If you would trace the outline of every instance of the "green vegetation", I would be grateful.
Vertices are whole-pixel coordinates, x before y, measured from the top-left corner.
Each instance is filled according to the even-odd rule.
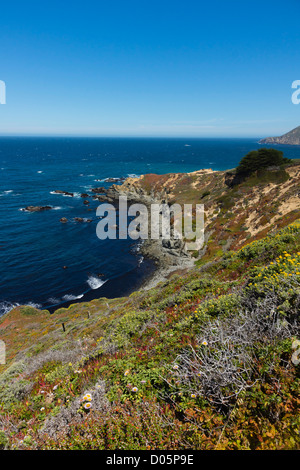
[[[248,176],[257,171],[269,167],[276,166],[280,166],[291,162],[291,160],[287,158],[283,157],[283,152],[275,149],[261,148],[260,149],[249,152],[246,156],[242,158],[236,170],[237,175]]]
[[[178,269],[174,274],[154,288],[135,292],[127,298],[99,299],[59,309],[53,314],[30,307],[18,307],[0,319],[0,338],[5,341],[7,365],[0,365],[0,449],[169,449],[225,449],[229,450],[300,449],[299,425],[300,385],[299,345],[300,273],[299,166],[298,162],[287,163],[279,151],[261,149],[246,156],[240,163],[241,179],[233,172],[198,171],[191,174],[145,175],[137,189],[147,195],[151,190],[172,202],[205,203],[205,244],[201,253],[193,251],[194,267],[187,270]]]
[[[300,370],[294,358],[296,340],[299,335],[300,269],[300,220],[236,250],[227,251],[219,258],[183,273],[178,273],[149,291],[138,291],[127,298],[107,300],[101,299],[83,304],[75,304],[52,314],[36,310],[24,315],[24,308],[17,308],[2,318],[2,337],[8,346],[8,362],[0,376],[0,448],[13,449],[169,449],[300,449],[299,427],[300,383]],[[65,333],[61,326],[62,320],[65,324]]]

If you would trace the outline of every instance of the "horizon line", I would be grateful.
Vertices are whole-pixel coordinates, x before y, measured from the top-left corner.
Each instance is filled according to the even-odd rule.
[[[175,139],[261,139],[266,137],[254,135],[244,136],[237,135],[223,136],[217,135],[213,136],[209,135],[205,136],[177,135],[112,135],[82,134],[24,134],[20,133],[20,134],[9,133],[1,134],[0,132],[0,138],[5,137],[20,137],[24,138],[27,137],[44,138],[48,137],[63,138],[119,138],[129,138],[144,139],[148,138]]]

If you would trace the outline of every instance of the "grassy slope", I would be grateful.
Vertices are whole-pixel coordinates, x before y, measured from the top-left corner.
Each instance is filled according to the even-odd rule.
[[[277,229],[271,232],[263,223],[253,236],[242,229],[243,205],[241,201],[245,192],[252,211],[249,191],[259,192],[258,219],[269,194],[264,191],[269,182],[249,180],[238,188],[224,189],[224,175],[220,172],[215,179],[208,174],[206,189],[201,176],[201,185],[177,182],[169,193],[184,202],[182,192],[201,201],[205,190],[211,192],[202,199],[208,198],[208,224],[216,234],[203,256],[191,270],[175,274],[166,282],[149,291],[139,291],[126,298],[109,300],[100,299],[56,311],[53,315],[28,307],[17,308],[1,319],[0,334],[7,346],[7,364],[0,367],[0,445],[8,448],[113,449],[299,449],[299,367],[292,362],[293,342],[297,336],[300,295],[300,235],[299,211],[293,209],[277,217]],[[294,197],[298,175],[293,173],[294,185],[288,186],[281,199]],[[283,180],[272,187],[273,200],[287,183]],[[228,205],[237,212],[235,217],[227,217]],[[226,243],[226,234],[231,234],[231,244]],[[246,331],[247,342],[241,335],[240,331]],[[211,215],[216,209],[218,217],[214,220]],[[203,368],[204,363],[209,364],[210,370]],[[223,378],[229,376],[229,381],[222,383]],[[93,404],[90,409],[84,407],[88,403]]]

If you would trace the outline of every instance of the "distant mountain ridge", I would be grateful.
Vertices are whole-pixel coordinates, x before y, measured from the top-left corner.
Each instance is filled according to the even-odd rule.
[[[281,136],[275,137],[270,137],[263,139],[262,139],[258,142],[261,144],[273,144],[294,145],[300,145],[300,126],[299,126],[287,133]]]

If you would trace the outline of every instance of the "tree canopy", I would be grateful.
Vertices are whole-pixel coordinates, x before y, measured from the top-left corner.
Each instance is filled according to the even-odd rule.
[[[272,166],[280,166],[286,163],[292,162],[291,160],[283,156],[283,152],[272,148],[259,148],[261,149],[251,151],[245,156],[243,157],[238,166],[236,172],[237,174],[246,176],[260,169],[266,168]]]

